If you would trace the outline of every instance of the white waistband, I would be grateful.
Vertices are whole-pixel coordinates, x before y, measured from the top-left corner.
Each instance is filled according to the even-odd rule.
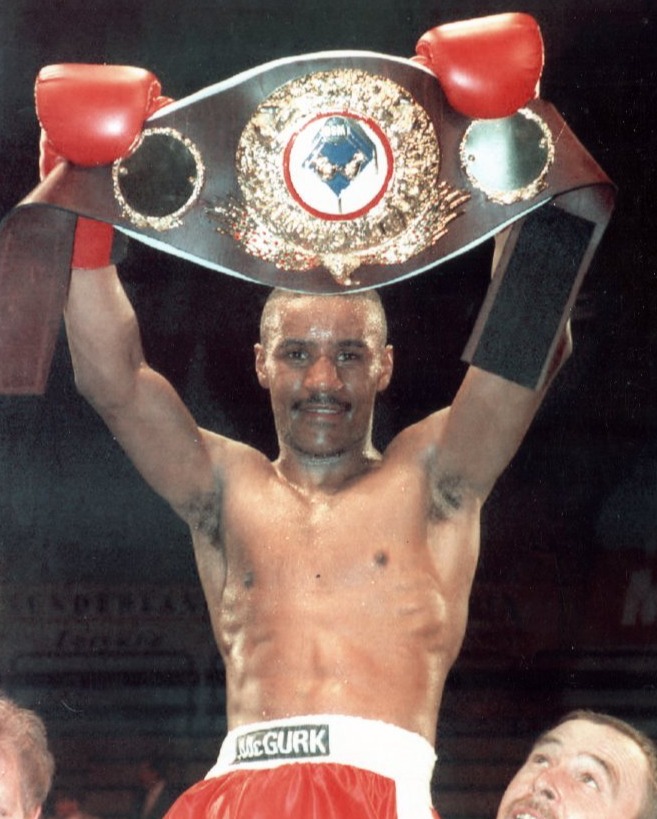
[[[349,765],[381,775],[396,781],[398,817],[429,817],[431,807],[430,783],[436,756],[432,745],[418,734],[384,722],[349,716],[331,715],[307,715],[246,725],[229,731],[221,747],[217,762],[207,774],[206,779],[242,769],[265,769],[293,763],[333,763]]]

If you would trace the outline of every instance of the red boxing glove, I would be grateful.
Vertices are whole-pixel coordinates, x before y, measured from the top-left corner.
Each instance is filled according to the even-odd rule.
[[[40,145],[40,175],[43,180],[53,168],[62,161],[88,167],[108,164],[129,154],[138,141],[145,120],[172,100],[161,96],[161,84],[150,71],[133,67],[105,65],[61,64],[45,67],[39,72],[35,87],[36,112],[42,129]],[[72,267],[97,268],[110,264],[114,233],[112,225],[79,217],[76,230],[72,263]]]
[[[417,57],[411,58],[427,67],[437,76],[451,107],[472,119],[508,117],[537,95],[537,90],[543,67],[544,51],[540,29],[533,17],[524,13],[507,13],[446,24],[430,30],[421,37],[416,46]]]

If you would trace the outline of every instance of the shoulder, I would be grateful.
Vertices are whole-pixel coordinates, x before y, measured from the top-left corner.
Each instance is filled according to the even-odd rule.
[[[212,464],[219,470],[225,472],[227,476],[231,470],[237,470],[259,466],[263,468],[265,464],[271,463],[262,452],[250,445],[206,429],[200,428],[199,433],[210,457]]]
[[[407,427],[395,436],[386,449],[384,455],[385,461],[406,461],[410,465],[414,463],[424,466],[433,457],[447,423],[450,408],[446,407]]]
[[[424,484],[428,502],[427,509],[431,518],[438,521],[452,518],[459,513],[472,511],[478,496],[475,486],[468,480],[468,473],[459,459],[453,457],[446,442],[451,407],[447,407],[406,428],[395,437],[386,450],[384,459],[391,468],[413,471]]]
[[[210,468],[208,477],[175,508],[178,513],[195,532],[202,532],[213,539],[219,536],[221,526],[225,496],[231,485],[246,482],[257,482],[259,476],[263,477],[272,473],[272,465],[268,458],[256,448],[205,429],[200,429],[201,442],[207,453]]]

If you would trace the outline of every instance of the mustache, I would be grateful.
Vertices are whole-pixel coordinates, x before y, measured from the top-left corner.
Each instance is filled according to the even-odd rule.
[[[326,407],[335,407],[336,409],[349,410],[351,406],[350,402],[343,401],[333,394],[329,393],[313,393],[306,397],[295,402],[293,405],[293,410],[302,410],[319,406]]]
[[[535,814],[544,819],[556,819],[556,815],[548,804],[546,804],[544,800],[538,800],[533,798],[528,801],[520,800],[512,805],[511,812],[510,810],[511,815],[516,815],[517,813],[530,812]]]

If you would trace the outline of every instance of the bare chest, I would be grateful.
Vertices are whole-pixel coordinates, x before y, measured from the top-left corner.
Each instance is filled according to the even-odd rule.
[[[250,569],[262,580],[266,577],[283,586],[294,586],[312,579],[347,586],[371,581],[375,578],[398,573],[409,563],[412,554],[423,551],[427,540],[425,501],[417,489],[377,494],[357,488],[331,495],[302,496],[285,488],[276,487],[269,497],[245,505],[243,497],[234,503],[229,497],[226,508],[226,554],[228,565]]]
[[[231,600],[249,601],[254,606],[257,599],[295,602],[302,607],[306,599],[334,606],[336,598],[343,609],[349,610],[351,599],[358,610],[371,605],[372,613],[379,608],[408,608],[435,597],[453,597],[469,591],[473,562],[467,558],[476,554],[478,531],[465,519],[437,521],[429,514],[426,486],[421,481],[401,475],[381,481],[364,481],[345,491],[328,495],[303,495],[277,483],[261,492],[227,494],[224,513],[225,527],[224,552],[226,573],[222,606],[225,611]]]

